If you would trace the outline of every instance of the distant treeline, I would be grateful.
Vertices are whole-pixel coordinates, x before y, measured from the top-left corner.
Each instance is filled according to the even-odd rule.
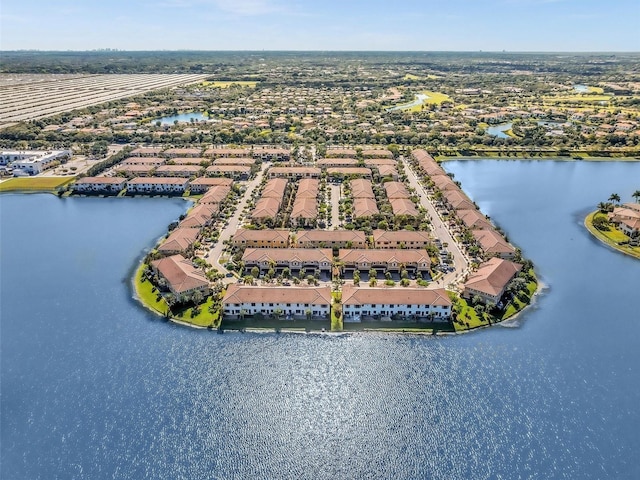
[[[249,51],[221,52],[193,51],[66,51],[62,52],[36,51],[3,51],[0,73],[62,74],[183,73],[222,74],[229,73],[229,67],[244,74],[264,72],[270,64],[282,67],[334,65],[356,61],[376,69],[392,65],[396,67],[410,66],[452,73],[509,73],[515,70],[539,73],[575,73],[584,76],[596,75],[612,70],[612,66],[637,68],[640,57],[640,53],[523,53],[501,52],[275,52]]]

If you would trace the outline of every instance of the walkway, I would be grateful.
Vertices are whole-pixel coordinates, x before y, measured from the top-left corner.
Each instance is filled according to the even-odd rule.
[[[454,263],[454,270],[448,273],[437,283],[441,286],[448,286],[454,284],[462,280],[468,271],[469,265],[468,259],[460,247],[446,224],[440,216],[431,201],[425,189],[419,181],[416,174],[408,162],[404,162],[405,171],[407,175],[409,183],[416,191],[420,199],[421,203],[426,209],[431,220],[433,234],[443,243],[447,243],[449,252],[452,254]]]
[[[250,199],[253,191],[260,186],[264,173],[267,168],[267,162],[263,162],[261,169],[256,175],[254,179],[250,180],[246,185],[246,189],[243,195],[236,205],[236,209],[232,217],[228,221],[228,225],[221,230],[219,238],[216,244],[209,250],[207,260],[216,270],[225,275],[229,272],[219,261],[225,247],[225,243],[234,235],[240,223],[240,218],[247,203],[248,199]],[[222,281],[226,284],[235,283],[237,280],[235,276],[230,277],[225,277]]]

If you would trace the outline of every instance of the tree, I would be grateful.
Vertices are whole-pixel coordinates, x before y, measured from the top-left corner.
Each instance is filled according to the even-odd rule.
[[[603,231],[608,231],[609,229],[609,223],[606,217],[602,216],[595,216],[593,220],[593,226],[597,229]]]
[[[637,203],[640,203],[640,190],[636,190],[631,196],[635,199]]]
[[[369,278],[372,279],[376,279],[377,277],[377,273],[376,269],[372,268],[369,271]]]
[[[312,311],[310,309],[306,309],[305,312],[306,317],[309,322],[312,318]]]
[[[251,276],[254,278],[259,278],[260,272],[259,268],[256,266],[254,266],[251,270]]]
[[[192,295],[191,298],[192,302],[196,305],[198,305],[202,303],[204,299],[203,293],[199,291],[195,291]]]
[[[246,285],[252,285],[254,280],[254,277],[251,275],[246,275],[243,280],[243,283]]]
[[[359,286],[360,280],[360,274],[359,270],[355,270],[353,276],[353,282],[355,286]]]
[[[282,309],[278,308],[276,308],[273,313],[277,321],[278,320],[279,320],[281,315],[284,313]]]
[[[597,204],[599,211],[602,213],[607,213],[609,205],[610,204],[603,202],[601,202]]]
[[[377,285],[377,281],[375,277],[371,278],[370,277],[369,286],[373,287]]]
[[[616,193],[612,193],[608,200],[619,204],[621,200],[620,196]]]
[[[290,271],[289,267],[285,267],[282,272],[282,277],[285,279],[289,279],[290,277]]]

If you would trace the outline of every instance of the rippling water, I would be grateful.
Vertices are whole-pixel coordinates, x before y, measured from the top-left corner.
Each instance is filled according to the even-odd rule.
[[[61,199],[46,195],[1,195],[1,477],[10,479],[93,478],[307,478],[312,479],[361,478],[506,478],[638,478],[640,379],[640,317],[635,297],[640,289],[640,263],[599,245],[581,230],[581,217],[589,208],[615,191],[625,198],[638,186],[640,164],[454,162],[447,165],[473,197],[535,262],[548,287],[533,309],[509,325],[452,337],[421,337],[374,334],[340,335],[215,334],[172,325],[140,309],[132,299],[129,278],[135,261],[187,207],[180,199]]]

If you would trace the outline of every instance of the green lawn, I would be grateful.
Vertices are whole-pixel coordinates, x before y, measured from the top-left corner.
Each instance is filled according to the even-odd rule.
[[[74,177],[21,177],[19,178],[11,178],[1,182],[0,185],[0,192],[17,191],[54,191],[58,188],[66,185],[73,181]]]
[[[609,231],[603,231],[596,229],[593,225],[593,220],[597,217],[601,216],[606,218],[606,215],[598,211],[596,211],[589,214],[585,219],[585,226],[592,235],[604,243],[619,251],[620,251],[636,258],[640,258],[640,247],[633,247],[626,245],[620,245],[621,242],[627,242],[629,239],[624,233],[612,226]]]
[[[145,266],[142,262],[137,270],[135,276],[134,283],[136,294],[141,303],[148,308],[155,311],[161,315],[165,315],[169,309],[164,299],[161,296],[159,302],[157,299],[159,295],[151,290],[155,287],[148,281],[143,281],[142,276]]]
[[[463,331],[489,325],[488,320],[479,318],[475,310],[471,306],[467,304],[466,300],[461,297],[454,301],[459,305],[460,309],[458,315],[458,322],[453,323],[456,332]]]
[[[339,318],[335,315],[337,310],[332,304],[331,311],[331,331],[339,331],[337,332],[343,331],[344,327],[342,314]],[[334,304],[338,304],[341,300],[341,292],[332,292],[332,299]],[[341,305],[340,304],[338,308],[342,312]]]
[[[172,317],[180,321],[201,327],[208,327],[217,328],[220,324],[220,312],[210,313],[209,308],[213,303],[213,299],[210,295],[204,304],[201,304],[201,310],[199,314],[195,316],[192,316],[193,309],[191,307],[181,311],[174,312]]]
[[[150,282],[142,279],[142,274],[146,265],[142,264],[136,271],[134,284],[136,293],[138,298],[143,305],[161,315],[165,316],[170,309],[162,296],[158,301],[158,293],[151,290],[155,287]],[[209,307],[213,302],[211,295],[201,307],[201,312],[192,318],[192,308],[184,309],[180,311],[171,312],[171,317],[177,320],[197,326],[202,327],[207,327],[212,326],[216,329],[219,325],[220,311],[213,314],[209,312]]]

